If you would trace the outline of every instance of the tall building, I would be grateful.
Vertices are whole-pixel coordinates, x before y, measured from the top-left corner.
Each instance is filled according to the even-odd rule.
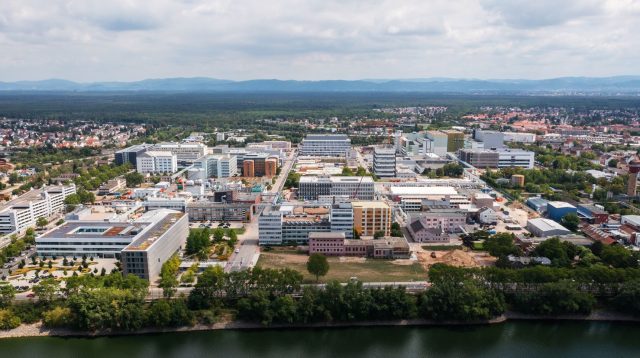
[[[128,163],[135,167],[137,164],[137,156],[149,149],[152,146],[149,144],[141,144],[137,145],[134,145],[124,149],[120,150],[115,153],[115,165],[122,165]]]
[[[373,160],[373,171],[376,176],[382,178],[391,178],[396,176],[396,156],[394,148],[385,148],[377,147],[374,149]]]
[[[427,153],[433,153],[437,155],[442,157],[446,156],[447,150],[448,141],[448,137],[446,134],[439,131],[426,131],[426,149]]]
[[[444,130],[441,132],[447,135],[447,152],[455,152],[460,149],[464,148],[464,133],[459,131],[453,130]]]
[[[640,161],[634,160],[629,163],[629,175],[627,189],[627,195],[632,197],[637,195],[637,178],[640,171]]]
[[[319,196],[344,196],[355,199],[364,200],[374,200],[374,182],[372,178],[367,176],[359,177],[352,177],[334,176],[328,177],[306,176],[301,176],[299,183],[298,196],[306,200],[317,200]]]
[[[76,193],[75,183],[68,186],[45,187],[41,189],[34,189],[24,194],[17,198],[0,205],[0,234],[8,234],[21,231],[29,227],[34,227],[38,218],[42,217],[47,218],[57,213],[63,213],[65,206],[64,201],[66,197]]]
[[[227,154],[219,155],[207,155],[194,162],[194,167],[204,169],[206,178],[216,177],[217,178],[227,178],[232,177],[238,173],[237,165],[237,156]]]
[[[243,163],[243,168],[242,172],[244,177],[255,177],[255,164],[253,160],[244,160]]]
[[[353,238],[353,230],[354,220],[353,207],[351,203],[340,203],[332,205],[330,213],[330,230],[333,232],[339,232],[344,233],[344,237],[348,239]]]
[[[268,177],[272,177],[276,176],[277,168],[277,159],[273,158],[272,158],[265,160],[265,174],[264,176]]]
[[[147,151],[138,155],[137,158],[136,170],[140,173],[172,173],[176,172],[178,168],[177,157],[176,155],[168,151]]]
[[[347,135],[343,134],[308,134],[302,141],[299,147],[299,154],[307,156],[345,156],[347,151],[351,148],[351,142]]]
[[[479,129],[475,129],[473,133],[473,139],[483,143],[483,148],[488,149],[498,149],[504,147],[504,133],[497,131],[488,131]]]
[[[390,207],[387,203],[380,201],[357,201],[352,203],[354,215],[354,228],[361,236],[373,236],[376,232],[380,231],[384,232],[386,237],[390,235],[391,219],[392,212]]]

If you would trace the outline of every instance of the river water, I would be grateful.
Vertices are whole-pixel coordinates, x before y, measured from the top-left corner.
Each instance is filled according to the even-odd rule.
[[[119,337],[91,338],[58,338],[50,337],[24,338],[0,340],[0,357],[45,357],[49,358],[68,357],[96,358],[109,357],[129,358],[140,357],[258,357],[288,358],[293,357],[313,358],[318,357],[493,357],[543,357],[548,358],[563,357],[640,357],[640,324],[592,322],[509,322],[501,324],[481,326],[449,327],[373,327],[330,329],[310,329],[188,332]]]

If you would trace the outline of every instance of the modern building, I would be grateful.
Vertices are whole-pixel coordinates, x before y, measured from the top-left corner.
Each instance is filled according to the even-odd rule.
[[[148,150],[152,146],[149,144],[141,144],[137,145],[134,145],[124,149],[115,152],[115,165],[122,165],[128,163],[135,167],[137,164],[137,156],[142,153]]]
[[[373,171],[376,176],[380,178],[392,178],[396,176],[396,156],[394,148],[389,148],[375,147],[373,155]]]
[[[267,170],[273,171],[272,164],[267,164],[275,161],[277,170],[277,159],[271,157],[266,153],[246,153],[243,158],[242,166],[243,170],[242,176],[247,177],[262,177],[267,175]],[[270,166],[269,169],[266,167]]]
[[[187,203],[190,201],[183,197],[150,196],[146,196],[142,204],[146,211],[149,211],[161,209],[168,209],[182,212],[186,212]]]
[[[442,133],[446,134],[447,138],[447,152],[455,152],[460,149],[464,148],[464,133],[456,130],[442,130]]]
[[[255,165],[253,160],[244,160],[243,162],[243,166],[242,173],[244,177],[255,177]]]
[[[236,155],[222,154],[216,155],[207,155],[194,162],[194,168],[200,169],[204,169],[205,178],[209,178],[213,177],[218,178],[227,178],[235,176],[238,172],[237,163],[237,159]]]
[[[534,165],[534,152],[515,149],[504,149],[462,149],[458,151],[458,155],[459,159],[477,168],[495,168],[518,167],[529,169],[532,169]]]
[[[535,143],[536,141],[536,134],[534,133],[518,132],[503,132],[505,142],[509,142],[530,143]]]
[[[504,133],[497,131],[490,131],[478,129],[475,129],[473,133],[473,139],[483,143],[483,148],[488,149],[498,149],[504,147]]]
[[[565,215],[573,213],[573,214],[577,214],[577,208],[569,203],[558,201],[552,201],[547,203],[547,216],[551,219],[560,222]]]
[[[351,203],[347,202],[332,204],[330,215],[330,230],[333,232],[338,232],[343,233],[345,238],[349,239],[353,239],[353,230],[354,220],[353,207]]]
[[[155,281],[159,276],[163,263],[177,253],[185,246],[187,237],[189,233],[188,217],[185,213],[166,210],[149,211],[136,220],[136,222],[144,223],[148,223],[148,229],[144,231],[133,239],[134,240],[121,251],[121,262],[124,275],[131,274],[150,281]]]
[[[362,236],[373,236],[376,232],[380,231],[384,232],[384,236],[389,236],[392,217],[392,212],[390,207],[386,202],[380,201],[354,201],[352,203],[354,214],[354,229]]]
[[[527,230],[531,232],[534,236],[546,238],[546,237],[559,236],[571,234],[571,231],[554,221],[549,219],[541,218],[529,219],[527,225]]]
[[[147,151],[137,155],[136,170],[140,173],[173,173],[177,171],[178,165],[177,156],[169,151]]]
[[[0,234],[8,234],[21,231],[29,227],[35,227],[37,219],[41,217],[48,218],[55,214],[63,212],[65,207],[64,201],[66,197],[76,193],[75,183],[67,186],[61,186],[45,187],[41,189],[33,189],[17,198],[0,205]]]
[[[234,202],[230,203],[224,202],[215,202],[203,200],[186,203],[186,211],[189,215],[189,219],[192,221],[234,221],[245,222],[250,220],[253,210],[255,204],[247,202]]]
[[[439,131],[426,131],[426,153],[433,153],[441,157],[443,157],[447,155],[448,138],[447,134]]]
[[[374,182],[372,178],[367,176],[359,177],[332,176],[328,177],[305,176],[300,177],[299,184],[298,196],[305,200],[317,200],[319,196],[346,196],[350,198],[361,200],[373,200],[375,191],[374,188]]]
[[[202,143],[186,143],[168,142],[163,143],[159,143],[152,146],[150,150],[155,151],[168,151],[176,155],[177,161],[184,165],[191,164],[202,157],[207,153],[207,146]]]
[[[126,180],[117,178],[115,179],[109,180],[105,183],[100,186],[97,193],[99,195],[113,195],[121,191],[126,188]]]
[[[278,245],[285,244],[304,245],[308,244],[309,233],[316,232],[327,232],[336,230],[344,232],[346,238],[353,229],[353,220],[349,223],[349,210],[348,206],[342,205],[324,205],[326,206],[308,207],[281,206],[279,207],[268,207],[263,211],[258,220],[259,226],[259,245]],[[332,219],[337,221],[332,223]]]
[[[343,134],[309,134],[301,141],[299,148],[299,154],[305,156],[345,156],[347,151],[351,148],[351,142],[347,135]]]
[[[124,274],[135,274],[143,278],[153,280],[158,276],[162,264],[183,246],[188,235],[188,219],[185,213],[164,209],[148,212],[133,221],[126,220],[110,221],[68,221],[62,225],[48,231],[36,238],[36,248],[38,256],[77,257],[88,256],[106,258],[121,258]]]

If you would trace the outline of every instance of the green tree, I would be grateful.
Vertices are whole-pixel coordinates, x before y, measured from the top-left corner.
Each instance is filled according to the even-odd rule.
[[[0,308],[5,308],[9,306],[13,300],[15,296],[16,292],[16,290],[13,285],[9,284],[1,284],[0,287]]]
[[[141,174],[137,172],[132,172],[125,175],[126,185],[127,187],[132,188],[136,187],[140,185],[144,182],[144,176]]]
[[[614,306],[618,311],[631,314],[635,316],[640,316],[640,280],[637,279],[630,282],[625,283],[619,293],[613,298],[612,302]]]
[[[48,224],[48,220],[44,217],[38,217],[36,221],[36,226],[40,227],[38,228],[42,228],[44,227]]]
[[[519,251],[514,242],[515,236],[510,233],[498,233],[489,237],[488,237],[484,243],[484,247],[492,256],[499,257],[503,257],[512,254],[518,254]]]
[[[595,298],[590,294],[581,292],[575,283],[567,281],[561,281],[559,282],[552,282],[543,284],[542,287],[534,292],[526,292],[516,293],[513,300],[514,305],[514,309],[521,312],[542,315],[575,314],[589,314],[593,308],[596,302]]]
[[[617,268],[634,268],[638,267],[638,255],[632,252],[624,247],[620,245],[610,245],[602,247],[601,252],[599,256],[605,264],[610,265]]]
[[[37,285],[33,286],[33,291],[39,302],[46,306],[51,304],[57,296],[59,292],[59,283],[55,279],[51,278],[41,280]]]
[[[373,236],[374,239],[380,239],[384,237],[385,236],[385,232],[381,230],[380,231],[376,231]]]
[[[177,255],[174,255],[162,265],[160,275],[159,287],[163,289],[163,296],[166,298],[171,298],[175,294],[178,284],[178,280],[177,276],[179,271],[180,261]]]
[[[325,276],[328,272],[330,267],[327,258],[321,254],[315,253],[310,255],[307,264],[307,268],[308,272],[315,276],[318,282],[320,276]]]
[[[576,231],[580,222],[580,220],[576,213],[570,213],[561,218],[561,222],[563,226],[572,231]]]
[[[403,237],[403,235],[401,227],[399,223],[395,222],[391,224],[391,236],[394,237]]]

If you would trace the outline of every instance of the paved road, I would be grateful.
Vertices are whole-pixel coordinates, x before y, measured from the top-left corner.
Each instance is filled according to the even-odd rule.
[[[270,192],[275,194],[281,192],[287,177],[294,164],[297,154],[297,149],[292,149],[289,155],[285,160],[281,169],[280,174],[272,188]]]
[[[247,269],[254,267],[259,256],[260,250],[258,244],[258,216],[256,215],[252,217],[252,221],[245,225],[245,233],[238,237],[239,244],[236,247],[239,252],[235,252],[230,256],[226,266],[225,267],[225,272],[228,272]]]

